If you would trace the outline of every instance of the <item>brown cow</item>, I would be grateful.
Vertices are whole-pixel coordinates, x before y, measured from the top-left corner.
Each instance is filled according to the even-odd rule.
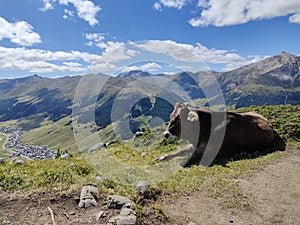
[[[261,115],[254,112],[241,113],[225,112],[214,112],[192,108],[181,102],[177,102],[170,116],[170,122],[164,134],[166,139],[172,136],[187,140],[191,143],[187,148],[181,149],[175,152],[160,156],[157,160],[163,160],[186,154],[187,152],[191,153],[189,158],[183,166],[186,167],[199,163],[204,154],[212,154],[212,160],[207,164],[211,163],[216,154],[230,154],[245,151],[256,151],[263,150],[273,142],[274,138],[274,132],[271,125],[266,118]]]

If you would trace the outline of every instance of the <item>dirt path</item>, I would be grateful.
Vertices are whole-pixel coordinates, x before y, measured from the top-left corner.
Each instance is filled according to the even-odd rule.
[[[280,160],[273,164],[268,165],[264,170],[254,173],[251,177],[235,180],[238,192],[232,195],[225,194],[218,198],[209,197],[209,193],[202,191],[194,192],[187,196],[175,197],[170,197],[165,201],[160,203],[165,209],[165,213],[168,219],[164,224],[181,225],[193,224],[202,225],[224,225],[228,224],[243,225],[255,225],[300,224],[300,149],[286,150]],[[11,193],[0,191],[0,225],[16,225],[22,224],[27,225],[52,224],[51,215],[47,207],[50,207],[53,211],[57,225],[74,224],[106,224],[108,218],[119,213],[119,211],[108,211],[105,202],[105,196],[98,196],[98,207],[86,210],[78,208],[78,201],[80,190],[69,192],[62,192],[58,194],[54,191],[28,193],[20,191]],[[101,221],[96,221],[96,214],[103,210],[106,215]],[[150,217],[145,224],[163,224],[157,220],[152,220]]]
[[[168,202],[165,206],[167,215],[168,215],[170,224],[181,224],[185,225],[191,222],[199,225],[203,224],[208,225],[213,225],[217,224],[224,225],[229,224],[254,225],[259,224],[268,225],[283,224],[296,225],[300,224],[300,148],[293,150],[287,150],[282,158],[277,162],[268,166],[263,170],[256,173],[249,178],[235,180],[239,191],[239,195],[237,199],[230,199],[226,196],[216,199],[201,191],[193,193],[188,196],[183,196],[173,201]],[[235,200],[240,202],[234,205]],[[233,198],[237,196],[230,196]]]

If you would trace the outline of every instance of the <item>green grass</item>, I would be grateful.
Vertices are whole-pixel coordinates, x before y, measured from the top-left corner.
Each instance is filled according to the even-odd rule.
[[[92,168],[83,160],[79,158],[72,158],[68,160],[58,159],[54,160],[52,159],[40,161],[27,160],[27,165],[13,165],[13,163],[7,162],[0,166],[0,187],[5,190],[31,189],[38,188],[56,188],[60,190],[68,189],[72,186],[89,182],[95,174]]]
[[[13,153],[14,152],[10,149],[5,148],[4,144],[5,144],[7,137],[8,136],[4,134],[0,134],[0,157],[3,158],[7,157],[7,155],[9,155]]]
[[[43,126],[30,130],[24,134],[24,138],[22,140],[23,143],[38,145],[46,145],[50,148],[54,150],[68,151],[72,152],[76,152],[78,147],[75,140],[73,130],[71,125],[66,125],[71,119],[71,117],[66,117],[54,123],[51,121],[45,121]]]

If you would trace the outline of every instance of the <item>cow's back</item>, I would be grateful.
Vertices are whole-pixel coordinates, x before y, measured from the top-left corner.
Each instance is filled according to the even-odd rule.
[[[227,113],[227,123],[225,135],[223,143],[221,150],[224,153],[228,152],[253,151],[259,150],[266,147],[273,141],[274,137],[272,126],[265,117],[261,115],[254,112],[241,113],[243,114],[235,113]]]

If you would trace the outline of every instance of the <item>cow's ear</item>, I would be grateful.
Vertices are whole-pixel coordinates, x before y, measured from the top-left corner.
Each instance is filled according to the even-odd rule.
[[[188,104],[184,102],[177,102],[174,107],[174,109],[184,109],[188,108]]]
[[[188,106],[188,104],[183,102],[177,102],[174,107],[176,109],[177,108],[182,109],[183,108],[187,108]]]
[[[190,111],[188,114],[187,120],[193,122],[200,120],[199,119],[198,113],[193,111]]]

